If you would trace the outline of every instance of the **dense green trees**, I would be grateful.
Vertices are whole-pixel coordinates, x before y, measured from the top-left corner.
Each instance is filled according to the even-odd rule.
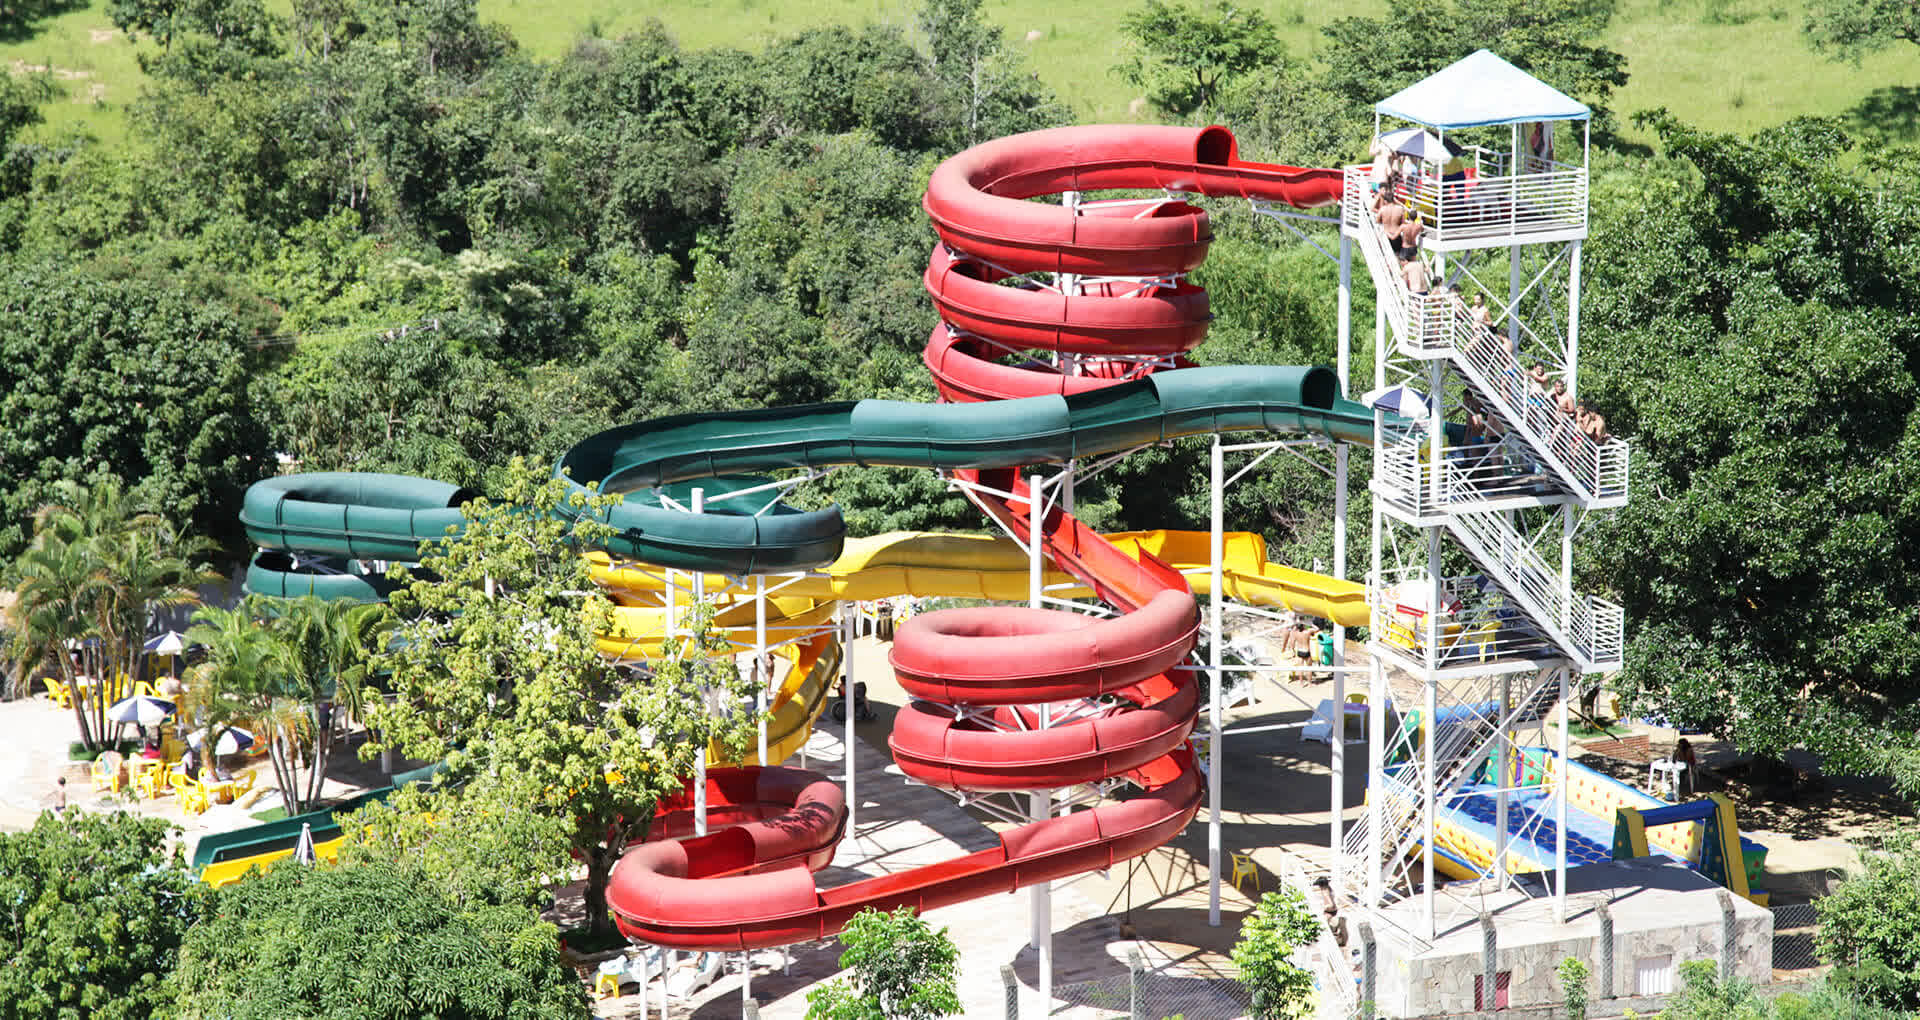
[[[180,1017],[273,1020],[296,1016],[515,1018],[519,1020],[570,1020],[592,1016],[583,985],[560,958],[555,931],[524,906],[461,902],[445,892],[434,874],[413,863],[371,862],[311,868],[286,863],[221,891],[218,911],[189,930],[169,982]]]
[[[263,364],[255,331],[241,314],[176,276],[107,277],[111,265],[88,270],[44,261],[13,266],[0,282],[0,421],[0,544],[0,554],[18,550],[26,537],[24,522],[34,509],[50,499],[53,483],[114,476],[127,482],[146,503],[161,507],[202,534],[232,535],[241,490],[261,472],[266,450],[251,387]]]
[[[24,833],[0,833],[0,956],[0,997],[7,1015],[25,1020],[51,1020],[79,1016],[132,1020],[167,1014],[174,998],[164,980],[176,963],[189,928],[209,915],[213,894],[190,874],[165,822],[124,813],[47,813]]]
[[[1221,89],[1248,72],[1280,63],[1285,53],[1274,26],[1260,11],[1240,8],[1221,0],[1211,7],[1191,8],[1158,0],[1145,0],[1142,8],[1124,15],[1122,24],[1133,55],[1114,69],[1123,80],[1147,90],[1147,97],[1160,109],[1179,117],[1213,106]]]
[[[1920,298],[1905,240],[1920,228],[1910,169],[1879,160],[1852,165],[1847,135],[1831,121],[1798,121],[1747,139],[1707,135],[1655,117],[1671,162],[1640,161],[1599,183],[1583,342],[1583,391],[1634,444],[1636,499],[1602,526],[1591,568],[1604,587],[1618,592],[1632,622],[1624,687],[1673,718],[1733,734],[1743,749],[1770,755],[1801,746],[1823,753],[1834,770],[1884,772],[1911,751],[1920,714],[1912,536],[1920,526],[1911,500],[1920,466],[1914,423],[1915,361],[1920,329],[1908,312]]]

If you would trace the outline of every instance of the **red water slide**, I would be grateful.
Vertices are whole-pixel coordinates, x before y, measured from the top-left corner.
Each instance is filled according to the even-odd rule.
[[[1150,371],[1153,366],[1114,358],[1145,355],[1178,356],[1202,342],[1210,316],[1205,290],[1180,278],[1203,260],[1212,235],[1206,211],[1183,201],[1167,197],[1083,202],[1074,207],[1025,201],[1038,196],[1106,189],[1143,189],[1270,200],[1305,208],[1336,204],[1343,186],[1341,172],[1240,161],[1232,132],[1217,126],[1200,129],[1140,125],[1059,128],[998,139],[958,154],[935,170],[922,203],[941,238],[923,280],[943,320],[923,356],[943,395],[952,400],[998,399],[1080,391]],[[999,360],[1022,349],[1082,354],[1070,375],[1048,366],[1003,365]],[[1050,285],[1005,286],[1000,281],[1025,273],[1075,274]]]
[[[607,902],[628,937],[674,948],[735,950],[778,946],[833,935],[861,908],[933,908],[1112,866],[1169,841],[1193,819],[1204,785],[1186,745],[1197,715],[1197,686],[1181,665],[1196,643],[1200,616],[1185,578],[1148,554],[1136,560],[1057,507],[1034,520],[1025,482],[1016,471],[964,472],[971,498],[1018,538],[1037,537],[1046,556],[1124,614],[1105,620],[1059,611],[1006,608],[943,611],[916,617],[898,631],[891,661],[902,685],[918,699],[898,714],[889,745],[904,772],[934,786],[973,790],[1037,790],[1124,776],[1140,788],[1134,797],[1004,831],[998,846],[946,862],[827,889],[816,888],[812,871],[824,866],[844,824],[845,810],[824,778],[792,770],[714,770],[707,796],[729,826],[705,836],[646,844],[626,854],[612,874]],[[1178,200],[1082,205],[1076,210],[1023,199],[1070,190],[1143,188],[1273,199],[1308,207],[1338,200],[1339,173],[1240,162],[1227,130],[1124,126],[1058,129],[1001,139],[960,153],[936,170],[923,203],[943,240],[925,277],[942,319],[926,358],[947,399],[973,401],[1098,388],[1172,362],[1203,339],[1208,313],[1205,292],[1177,279],[1203,258],[1210,235],[1205,212]],[[1070,374],[994,363],[1006,352],[1037,348],[1093,356]],[[1100,277],[1050,289],[1003,286],[1009,273],[1067,272]],[[679,812],[669,810],[662,834],[680,835]]]

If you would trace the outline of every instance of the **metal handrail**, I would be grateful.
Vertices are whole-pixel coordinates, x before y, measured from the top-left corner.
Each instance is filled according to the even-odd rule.
[[[1454,361],[1510,429],[1516,427],[1570,489],[1590,500],[1625,499],[1628,488],[1630,448],[1619,438],[1601,444],[1578,429],[1569,417],[1537,395],[1508,342],[1475,320],[1467,305],[1444,293],[1412,294],[1394,267],[1383,233],[1370,215],[1363,176],[1350,169],[1343,198],[1343,215],[1357,237],[1377,290],[1393,298],[1385,303],[1389,324],[1402,347],[1414,354],[1445,354]]]

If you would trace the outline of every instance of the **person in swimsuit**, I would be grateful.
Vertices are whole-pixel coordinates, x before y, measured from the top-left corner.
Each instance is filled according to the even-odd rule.
[[[1389,241],[1396,257],[1404,260],[1406,256],[1400,246],[1399,233],[1407,212],[1390,190],[1382,193],[1382,200],[1375,212],[1375,217]]]
[[[1404,257],[1411,258],[1417,255],[1422,229],[1419,213],[1415,211],[1406,217],[1398,229],[1399,249],[1404,253]]]

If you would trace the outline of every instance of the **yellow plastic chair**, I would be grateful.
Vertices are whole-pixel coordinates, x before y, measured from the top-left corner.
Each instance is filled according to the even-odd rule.
[[[195,814],[203,813],[211,806],[212,798],[205,786],[198,781],[181,773],[170,772],[171,781],[183,808]]]
[[[1367,694],[1363,692],[1349,693],[1346,698],[1347,703],[1352,704],[1359,704],[1363,705],[1367,704]]]
[[[91,766],[92,787],[96,791],[118,792],[124,786],[124,777],[122,771],[122,758],[117,752],[109,751],[103,753],[95,759]]]
[[[235,774],[229,782],[235,799],[245,795],[253,789],[256,779],[256,774],[249,771],[243,771]]]
[[[71,693],[66,683],[57,677],[47,677],[45,681],[47,692],[50,698],[62,709],[71,709],[72,705]]]
[[[594,989],[596,997],[603,999],[617,998],[620,993],[620,978],[615,974],[602,972],[597,976]]]
[[[1231,853],[1232,872],[1231,881],[1235,889],[1243,892],[1242,881],[1247,878],[1252,878],[1256,892],[1261,892],[1259,869],[1249,854]]]
[[[144,799],[155,799],[168,787],[166,763],[158,759],[140,759],[130,763],[129,767],[132,774],[132,788]]]

